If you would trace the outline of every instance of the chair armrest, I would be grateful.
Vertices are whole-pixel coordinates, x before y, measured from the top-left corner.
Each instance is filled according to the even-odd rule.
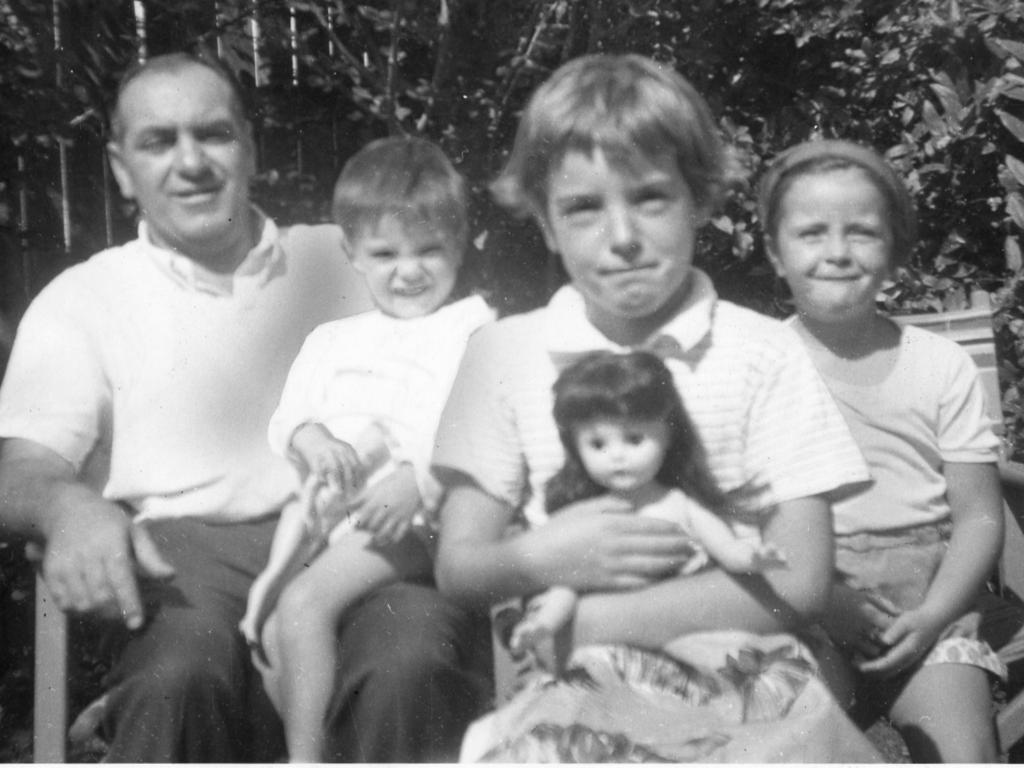
[[[1005,490],[1024,492],[1024,464],[1017,462],[1000,462],[999,467],[1000,479]]]

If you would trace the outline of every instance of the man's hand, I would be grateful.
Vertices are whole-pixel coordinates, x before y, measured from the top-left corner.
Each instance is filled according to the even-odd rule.
[[[172,577],[175,570],[161,556],[144,524],[134,524],[119,506],[99,498],[65,516],[53,531],[43,554],[42,572],[44,580],[57,606],[63,610],[83,613],[92,612],[121,618],[130,630],[142,627],[145,618],[136,576],[161,579]]]
[[[373,543],[377,546],[385,546],[399,541],[408,533],[415,515],[421,509],[422,501],[412,465],[402,463],[395,471],[388,474],[354,499],[349,506],[349,513],[357,515],[358,527],[373,534]]]

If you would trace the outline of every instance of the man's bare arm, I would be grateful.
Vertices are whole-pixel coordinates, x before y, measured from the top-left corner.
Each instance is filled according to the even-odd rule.
[[[0,450],[0,535],[25,537],[44,544],[43,577],[59,608],[81,612],[97,611],[114,605],[130,629],[140,627],[144,617],[136,579],[136,570],[149,576],[160,578],[173,574],[173,569],[162,559],[144,527],[133,524],[122,508],[107,500],[78,480],[73,466],[49,448],[25,439],[7,439]]]

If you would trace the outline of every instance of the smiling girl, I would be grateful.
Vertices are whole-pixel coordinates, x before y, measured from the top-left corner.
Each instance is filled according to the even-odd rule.
[[[915,761],[992,762],[997,758],[988,675],[1006,675],[1005,666],[978,636],[980,617],[977,601],[996,562],[1002,542],[1002,504],[996,467],[998,443],[986,414],[984,396],[973,361],[956,343],[914,327],[901,328],[878,312],[875,300],[883,284],[910,255],[915,238],[915,213],[910,195],[894,171],[873,150],[834,139],[792,147],[775,161],[762,183],[760,206],[770,260],[792,290],[797,313],[792,322],[837,401],[871,467],[874,482],[860,494],[834,504],[838,577],[823,621],[830,636],[845,653],[855,672],[855,713],[869,720],[886,710],[904,736]]]

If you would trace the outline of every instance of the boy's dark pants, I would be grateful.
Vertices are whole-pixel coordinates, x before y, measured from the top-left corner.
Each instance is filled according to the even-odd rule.
[[[215,525],[187,519],[151,522],[150,528],[159,550],[178,572],[170,582],[146,588],[150,619],[144,629],[127,637],[109,677],[110,696],[101,734],[110,744],[109,762],[269,762],[284,754],[281,723],[267,698],[238,626],[252,580],[265,564],[277,517],[255,523]],[[457,609],[428,584],[396,584],[376,592],[347,615],[340,629],[338,682],[327,725],[330,760],[380,762],[452,761],[466,726],[486,706],[490,682],[489,636],[486,618]]]

